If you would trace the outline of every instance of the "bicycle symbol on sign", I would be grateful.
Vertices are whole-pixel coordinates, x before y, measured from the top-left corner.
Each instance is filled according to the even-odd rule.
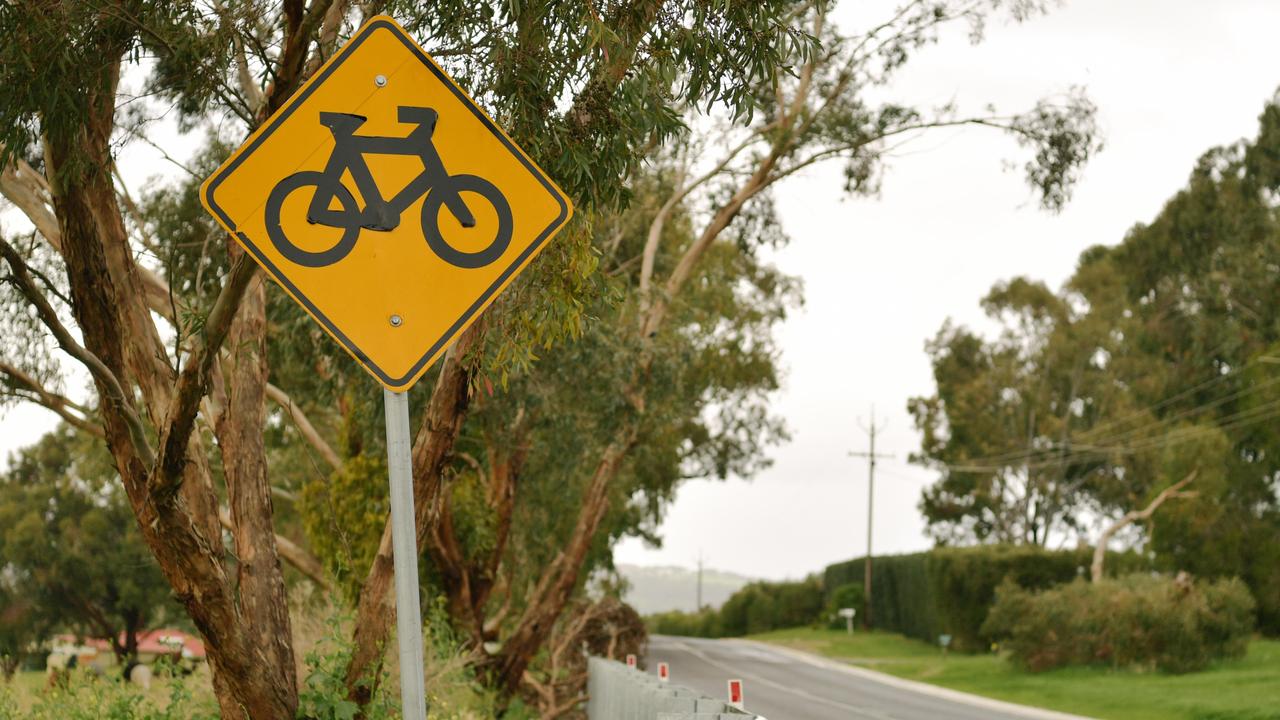
[[[398,121],[418,126],[406,137],[360,136],[354,133],[368,118],[356,114],[319,112],[319,122],[331,130],[336,144],[323,171],[300,171],[281,180],[270,192],[266,206],[266,232],[277,250],[290,261],[303,266],[317,268],[335,264],[350,254],[362,229],[383,232],[394,230],[401,223],[401,214],[420,197],[426,195],[421,212],[421,226],[428,246],[442,259],[455,266],[468,269],[482,268],[498,259],[506,251],[512,236],[512,216],[509,202],[496,186],[481,177],[465,174],[449,175],[431,139],[439,114],[432,108],[399,106]],[[316,188],[306,215],[308,223],[345,230],[338,242],[329,249],[315,252],[298,247],[286,235],[279,220],[286,199],[293,191],[308,187]],[[477,222],[461,196],[465,191],[480,196],[492,206],[499,222],[495,237],[482,250],[460,251],[445,240],[439,228],[440,210],[446,207],[465,229],[474,227]],[[419,156],[423,165],[423,171],[390,199],[384,199],[363,156],[371,154]],[[365,204],[362,210],[341,179],[349,171]],[[335,199],[341,209],[332,209]]]

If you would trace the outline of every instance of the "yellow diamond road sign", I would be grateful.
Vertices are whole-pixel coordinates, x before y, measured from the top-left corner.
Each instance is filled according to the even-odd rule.
[[[275,280],[388,389],[402,391],[410,387],[567,222],[573,210],[565,194],[392,19],[374,17],[204,183],[201,194],[205,207]]]

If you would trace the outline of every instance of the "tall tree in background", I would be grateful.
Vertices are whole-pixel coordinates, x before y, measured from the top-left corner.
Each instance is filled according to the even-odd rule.
[[[1075,532],[1085,543],[1095,540],[1092,518],[1106,519],[1142,509],[1194,472],[1194,496],[1161,505],[1130,540],[1146,540],[1162,565],[1207,576],[1237,575],[1246,580],[1258,600],[1260,628],[1280,632],[1280,495],[1276,419],[1280,414],[1280,379],[1274,359],[1280,338],[1279,296],[1280,219],[1274,200],[1280,190],[1280,106],[1275,98],[1263,109],[1257,139],[1207,151],[1196,165],[1188,182],[1149,224],[1136,225],[1117,246],[1085,250],[1074,275],[1058,294],[1023,279],[997,285],[985,305],[1019,287],[1047,310],[1038,314],[994,314],[1004,320],[1004,333],[993,341],[947,325],[930,347],[938,393],[909,405],[924,438],[917,461],[939,470],[941,479],[925,491],[921,506],[940,542],[1035,541],[1031,536],[998,532],[996,517],[1021,514],[1018,498],[997,491],[1010,477],[1035,478],[1037,491],[1058,491],[1052,502],[1065,520],[1048,529],[1062,542]]]
[[[10,580],[9,593],[27,603],[25,621],[37,627],[63,627],[80,635],[106,640],[121,662],[137,656],[139,634],[164,622],[172,622],[175,611],[169,587],[138,533],[131,510],[117,483],[115,471],[96,438],[60,428],[17,455],[8,471],[0,475],[0,573]]]

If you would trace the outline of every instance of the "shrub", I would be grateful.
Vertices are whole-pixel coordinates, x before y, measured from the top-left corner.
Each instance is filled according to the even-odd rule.
[[[192,679],[175,676],[168,680],[168,699],[160,702],[158,695],[145,692],[135,685],[122,683],[112,678],[99,677],[86,669],[72,673],[69,682],[55,686],[35,699],[28,709],[21,711],[16,698],[8,694],[8,689],[0,689],[0,720],[136,720],[216,720],[218,709],[206,691],[199,699],[193,698],[190,685],[197,684]],[[170,674],[160,669],[156,675],[163,678]]]
[[[995,599],[996,589],[1007,578],[1020,587],[1034,590],[1043,589],[1075,579],[1089,564],[1092,550],[1086,548],[1064,551],[1051,551],[1035,546],[988,545],[962,548],[939,548],[928,552],[874,558],[871,606],[873,627],[889,630],[932,643],[942,634],[953,635],[951,649],[970,652],[985,650],[993,639],[982,633],[983,623]],[[825,572],[823,585],[830,590],[863,580],[865,558],[830,565]],[[1108,559],[1108,571],[1131,571],[1147,568],[1146,560],[1134,553],[1112,553]]]
[[[702,637],[732,637],[765,632],[776,629],[804,626],[822,622],[824,614],[824,592],[820,581],[816,576],[793,582],[756,582],[743,587],[732,595],[718,611],[706,610],[696,613],[687,613],[676,611],[652,615],[645,619],[646,625],[651,633]]]
[[[696,613],[688,613],[680,611],[673,611],[651,615],[645,618],[645,624],[650,634],[714,638],[723,636],[718,612],[708,608]]]
[[[1253,625],[1254,602],[1245,585],[1238,579],[1196,583],[1184,574],[1175,579],[1147,574],[1135,574],[1090,584],[1083,579],[1041,592],[1029,592],[1008,580],[998,588],[996,601],[981,631],[1002,640],[1014,663],[1035,672],[1071,665],[1152,668],[1176,674],[1204,669],[1214,660],[1243,656]]]
[[[839,616],[839,611],[844,608],[851,608],[856,610],[859,615],[864,612],[864,598],[863,585],[859,583],[847,583],[836,588],[830,593],[826,608],[827,624],[831,629],[844,629],[848,626],[846,620]]]

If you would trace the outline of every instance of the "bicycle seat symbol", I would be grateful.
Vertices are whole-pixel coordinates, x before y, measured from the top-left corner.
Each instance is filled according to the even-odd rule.
[[[496,186],[481,177],[465,174],[449,175],[431,138],[439,115],[433,108],[400,106],[397,115],[399,122],[418,126],[405,137],[364,136],[354,133],[368,118],[353,114],[320,111],[318,121],[332,132],[335,145],[323,171],[299,171],[279,181],[270,192],[265,210],[267,234],[281,255],[299,265],[316,268],[337,264],[351,252],[362,229],[387,233],[400,225],[402,213],[425,194],[420,221],[425,241],[435,254],[452,265],[468,269],[481,268],[497,260],[506,251],[512,236],[512,216],[509,202]],[[287,237],[281,225],[281,210],[290,194],[302,188],[315,188],[306,213],[307,222],[345,231],[335,245],[325,250],[311,251],[298,246]],[[440,213],[445,207],[464,228],[476,227],[475,217],[463,200],[463,193],[475,194],[491,205],[497,216],[496,236],[480,250],[462,251],[450,244],[440,232]],[[423,166],[422,172],[391,198],[384,199],[364,157],[371,154],[419,156]],[[361,209],[341,178],[349,171],[365,205]]]

